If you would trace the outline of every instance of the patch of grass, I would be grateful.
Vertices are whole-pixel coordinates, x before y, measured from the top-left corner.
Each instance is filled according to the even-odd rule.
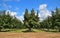
[[[33,31],[38,32],[44,32],[42,30],[38,29],[32,29]]]
[[[49,29],[45,29],[41,31],[50,32],[59,32],[59,30],[55,29],[51,29],[47,30]]]
[[[34,32],[36,31],[32,30],[27,29],[27,30],[21,32]]]
[[[43,32],[39,29],[33,29],[30,31],[27,29],[16,29],[12,31],[9,32],[23,32],[21,33],[26,32]]]
[[[0,33],[1,32],[22,32],[23,30],[27,30],[25,29],[1,29]]]
[[[44,32],[42,30],[38,29],[33,29],[30,31],[28,29],[26,30],[25,31],[23,30],[22,32]]]
[[[13,30],[14,29],[1,29],[1,32],[9,32]]]
[[[2,32],[16,32],[20,33],[23,32],[21,33],[26,32],[43,32],[39,29],[33,29],[30,31],[27,29],[2,29]]]
[[[18,32],[19,33],[26,30],[27,29],[15,29],[12,31],[9,32]]]

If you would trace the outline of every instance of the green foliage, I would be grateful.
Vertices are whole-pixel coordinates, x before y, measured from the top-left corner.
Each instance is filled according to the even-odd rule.
[[[31,30],[31,28],[35,27],[33,28],[37,27],[38,29],[37,25],[38,27],[39,22],[38,11],[36,16],[35,13],[34,9],[32,9],[30,14],[29,14],[27,9],[25,10],[24,19],[24,24],[26,27],[27,28],[30,30]]]
[[[8,29],[6,28],[10,29],[14,29],[27,28],[28,28],[30,32],[32,28],[39,29],[44,29],[42,30],[47,29],[48,29],[48,31],[51,29],[58,29],[60,33],[60,11],[57,7],[54,13],[54,11],[50,12],[52,13],[52,16],[49,16],[41,22],[40,23],[39,14],[38,16],[39,12],[37,10],[37,14],[34,10],[33,8],[29,14],[28,9],[25,9],[25,11],[23,23],[19,20],[15,17],[17,16],[11,16],[9,13],[9,11],[6,15],[5,12],[7,10],[5,10],[1,12],[0,13],[0,32],[2,28],[3,29]],[[35,15],[35,13],[36,13],[36,14]]]
[[[58,8],[57,7],[55,13],[53,10],[52,12],[52,16],[50,18],[49,16],[40,23],[41,26],[39,27],[43,28],[47,28],[48,30],[51,29],[58,29],[60,32],[60,13]]]
[[[1,13],[3,13],[5,14],[1,14],[0,17],[0,32],[1,30],[1,29],[6,28],[10,28],[8,29],[15,28],[22,28],[22,22],[15,17],[16,16],[11,16],[9,13],[9,11],[6,15],[5,12],[5,11]]]

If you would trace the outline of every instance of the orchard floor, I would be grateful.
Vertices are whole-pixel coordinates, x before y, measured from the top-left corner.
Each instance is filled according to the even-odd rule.
[[[19,33],[9,32],[0,32],[0,38],[60,38],[60,33],[56,33],[48,32],[38,32],[40,33],[34,32],[23,33]]]

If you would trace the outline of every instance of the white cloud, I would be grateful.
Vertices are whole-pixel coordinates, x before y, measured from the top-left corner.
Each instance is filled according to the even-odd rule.
[[[22,12],[20,16],[17,16],[18,19],[22,21],[24,20],[24,12]]]
[[[42,20],[48,17],[49,16],[51,16],[51,12],[47,9],[47,4],[43,4],[39,6],[39,14],[40,20]]]
[[[46,9],[47,5],[45,4],[43,4],[39,6],[39,10],[41,10]]]
[[[10,12],[11,16],[17,15],[17,12],[11,12],[11,14]]]
[[[22,14],[21,16],[16,16],[19,20],[23,22],[24,18]]]
[[[7,10],[6,13],[7,15],[8,11],[10,15],[13,16],[15,15],[16,17],[17,13],[18,12],[12,12],[14,11]]]
[[[11,16],[16,16],[16,18],[23,22],[24,18],[24,12],[22,12],[22,14],[18,16],[17,17],[18,13],[19,12],[15,12],[8,10],[6,12],[7,15],[8,11]]]

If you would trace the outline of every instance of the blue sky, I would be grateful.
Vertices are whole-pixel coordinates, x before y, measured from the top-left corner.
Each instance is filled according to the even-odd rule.
[[[0,0],[0,10],[9,10],[13,12],[12,14],[14,14],[15,13],[17,17],[20,17],[21,16],[22,19],[24,18],[22,17],[26,8],[30,11],[33,7],[35,11],[40,9],[41,12],[41,7],[43,8],[44,7],[45,7],[44,10],[42,10],[42,11],[45,11],[46,10],[47,12],[50,12],[51,10],[55,10],[56,7],[60,8],[60,0]],[[41,16],[40,14],[39,16]],[[45,5],[45,6],[44,6]],[[40,13],[41,14],[41,13]],[[44,16],[44,15],[43,15]],[[45,16],[46,16],[46,15]],[[42,17],[41,18],[42,18]]]

